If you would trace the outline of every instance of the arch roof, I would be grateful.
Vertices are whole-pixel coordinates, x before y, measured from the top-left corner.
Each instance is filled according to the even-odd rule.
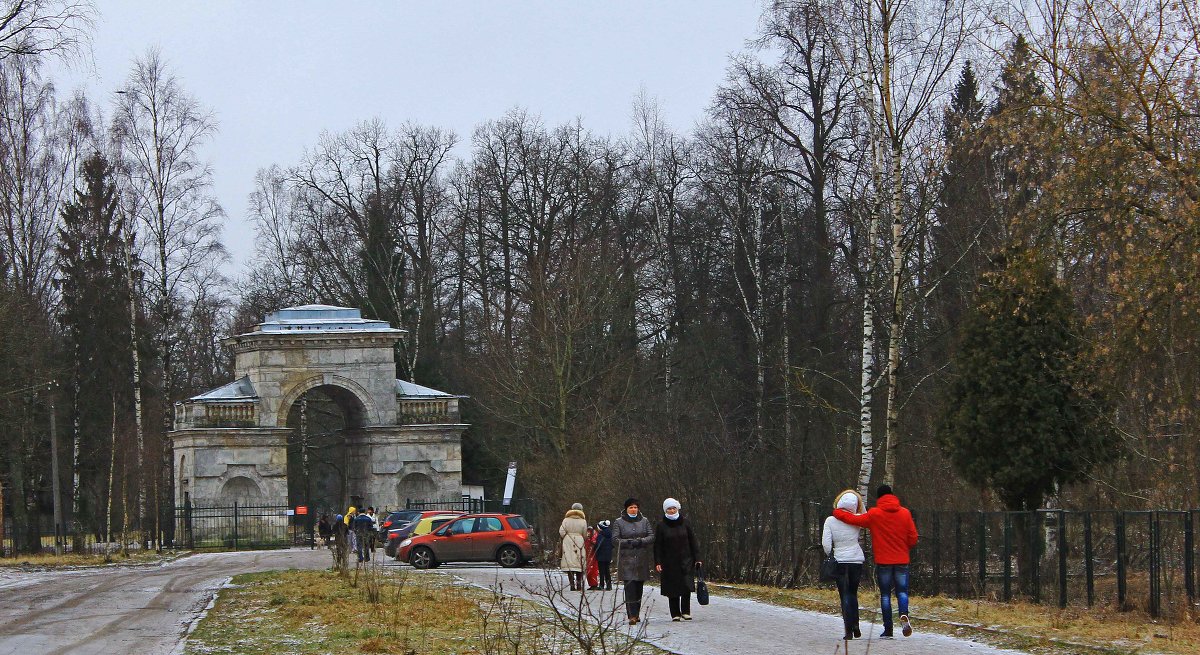
[[[257,393],[248,376],[244,376],[232,382],[199,395],[189,398],[190,401],[244,400],[257,398]]]
[[[463,398],[463,396],[459,396],[419,385],[405,380],[396,379],[396,395],[402,398]]]
[[[323,332],[375,332],[402,333],[403,330],[392,328],[388,322],[381,320],[362,318],[361,309],[317,304],[311,304],[285,308],[268,314],[263,322],[257,326],[256,333],[300,333]]]

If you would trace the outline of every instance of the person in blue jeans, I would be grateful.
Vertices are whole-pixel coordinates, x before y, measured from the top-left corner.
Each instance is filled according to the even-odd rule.
[[[917,544],[919,536],[910,512],[902,506],[888,484],[878,487],[875,505],[866,514],[856,515],[839,507],[834,509],[834,516],[842,522],[871,530],[874,560],[876,564],[876,578],[880,593],[880,602],[884,628],[879,638],[888,639],[893,638],[893,624],[891,606],[891,594],[896,593],[902,634],[907,637],[913,633],[908,613],[910,550]]]

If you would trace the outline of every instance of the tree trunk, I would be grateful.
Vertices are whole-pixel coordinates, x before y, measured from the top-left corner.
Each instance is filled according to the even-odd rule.
[[[903,339],[902,301],[902,290],[904,266],[903,222],[902,213],[903,206],[900,183],[901,167],[900,157],[902,153],[900,143],[892,142],[892,155],[891,207],[892,219],[892,262],[890,300],[889,338],[887,368],[887,379],[888,387],[885,432],[885,463],[884,482],[890,485],[895,480],[899,419],[899,377]]]
[[[139,518],[144,515],[144,498],[141,490],[144,485],[144,446],[143,409],[141,389],[140,360],[137,325],[137,291],[134,276],[132,252],[132,234],[127,232],[124,241],[124,255],[129,301],[129,326],[131,338],[132,378],[132,389],[134,401],[134,413],[138,472],[139,476],[138,513]],[[115,421],[116,414],[114,405],[114,448],[115,446]],[[111,498],[111,482],[110,484],[110,500]],[[171,406],[168,400],[167,407]]]

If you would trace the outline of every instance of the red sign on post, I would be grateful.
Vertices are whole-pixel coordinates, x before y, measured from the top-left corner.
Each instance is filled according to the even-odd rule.
[[[307,506],[297,506],[295,510],[295,515],[307,515],[308,511]]]

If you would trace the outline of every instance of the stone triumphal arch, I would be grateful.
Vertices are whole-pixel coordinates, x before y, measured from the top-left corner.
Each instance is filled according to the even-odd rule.
[[[461,492],[461,436],[466,427],[459,419],[458,396],[395,379],[394,346],[404,333],[382,321],[363,319],[358,309],[308,304],[271,313],[254,331],[226,339],[235,356],[235,381],[175,405],[175,428],[170,434],[174,451],[176,503],[214,503],[238,500],[281,505],[289,502],[289,453],[297,457],[297,409],[319,394],[342,419],[336,432],[339,460],[330,466],[340,475],[333,504],[355,502],[394,507],[409,498],[458,497]],[[309,448],[306,441],[303,452],[307,468]],[[293,505],[299,496],[292,488]]]

